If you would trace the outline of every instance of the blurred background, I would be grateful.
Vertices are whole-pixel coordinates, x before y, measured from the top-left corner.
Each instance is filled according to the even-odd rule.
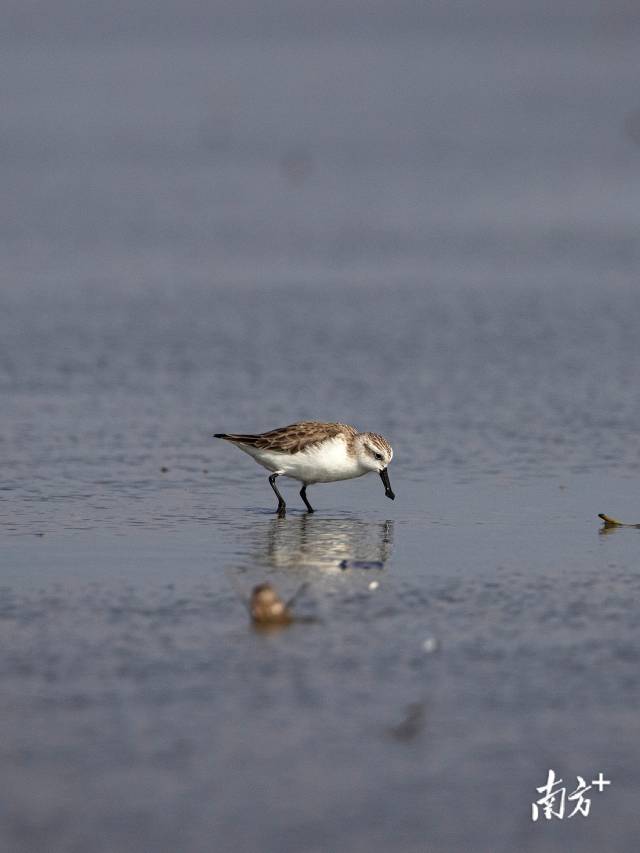
[[[12,456],[45,425],[32,407],[36,390],[47,407],[47,440],[68,444],[67,417],[74,421],[73,435],[100,448],[116,432],[138,449],[185,442],[203,455],[214,430],[260,430],[298,419],[352,420],[363,428],[400,431],[401,459],[444,466],[522,466],[533,451],[538,470],[562,461],[589,467],[598,458],[635,466],[638,452],[623,441],[640,416],[634,388],[638,303],[640,123],[636,48],[640,14],[633,2],[408,2],[330,2],[318,7],[291,2],[143,3],[5,2],[2,33],[0,111],[2,150],[0,382],[12,399]],[[104,425],[130,415],[136,429]],[[525,448],[517,431],[525,421],[532,434]]]
[[[631,0],[393,0],[329,0],[325,2],[0,0],[0,533],[5,553],[1,594],[2,765],[13,796],[4,806],[4,840],[9,850],[202,850],[216,833],[219,850],[561,850],[634,849],[638,682],[634,539],[615,534],[593,543],[595,514],[604,510],[637,523],[640,289],[640,93],[638,71],[639,6]],[[272,495],[259,468],[210,437],[214,431],[256,432],[301,419],[341,420],[388,435],[394,447],[392,507],[369,479],[310,491],[323,518],[272,527]],[[269,573],[287,588],[307,580],[320,598],[328,631],[258,644],[224,572],[232,564],[256,582]],[[606,821],[575,823],[561,836],[530,835],[529,800],[552,764],[568,775],[613,770],[621,793]],[[385,555],[384,595],[372,604],[363,579],[322,574],[345,558],[378,558]],[[446,651],[435,665],[416,661],[416,649],[433,634]],[[429,737],[413,739],[425,712]]]
[[[628,0],[533,3],[527,0],[429,2],[357,0],[321,4],[229,2],[105,2],[95,9],[75,0],[4,2],[2,44],[3,291],[37,289],[52,294],[111,292],[175,295],[195,287],[356,284],[444,286],[450,284],[564,287],[568,283],[607,285],[631,279],[638,260],[637,176],[640,134],[635,48],[640,22],[637,6]]]

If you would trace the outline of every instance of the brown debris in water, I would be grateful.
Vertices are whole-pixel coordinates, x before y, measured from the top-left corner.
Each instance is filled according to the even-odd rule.
[[[601,528],[601,532],[608,532],[613,529],[622,527],[640,529],[640,524],[636,524],[626,523],[613,518],[603,513],[599,513],[598,516],[603,522],[603,527]]]
[[[252,591],[249,602],[249,610],[252,621],[258,625],[283,625],[290,624],[293,620],[293,615],[289,607],[279,596],[270,583],[265,582],[255,586]]]

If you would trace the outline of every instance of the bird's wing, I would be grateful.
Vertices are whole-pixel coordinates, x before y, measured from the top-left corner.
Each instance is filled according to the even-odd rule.
[[[353,427],[338,423],[302,422],[282,427],[260,434],[253,435],[243,434],[224,434],[220,436],[234,443],[248,445],[260,449],[288,453],[294,453],[299,452],[326,439],[342,434],[348,439],[358,434]]]

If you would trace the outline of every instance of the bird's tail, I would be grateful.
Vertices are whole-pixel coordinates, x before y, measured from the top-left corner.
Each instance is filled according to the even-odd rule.
[[[261,435],[232,434],[218,433],[213,436],[214,437],[227,440],[240,445],[254,445],[261,439]]]

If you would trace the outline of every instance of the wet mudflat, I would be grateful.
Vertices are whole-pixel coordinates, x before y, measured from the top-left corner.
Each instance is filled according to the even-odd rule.
[[[249,480],[233,492],[250,502],[165,531],[133,526],[116,531],[66,530],[5,538],[1,597],[3,774],[12,782],[4,808],[3,831],[14,849],[119,849],[198,850],[212,834],[224,849],[349,849],[458,850],[482,838],[480,849],[566,849],[567,844],[631,850],[636,826],[630,818],[637,793],[638,609],[637,530],[600,535],[591,511],[596,488],[611,501],[633,501],[633,481],[578,475],[518,485],[490,477],[479,487],[437,479],[427,488],[407,480],[392,518],[376,492],[356,483],[350,493],[328,486],[325,499],[358,506],[276,519],[249,505],[267,494]],[[593,797],[591,816],[549,825],[531,824],[530,805],[550,766],[565,778],[604,772],[614,786]],[[295,607],[306,620],[269,631],[255,631],[239,593],[266,579],[285,596],[307,583]],[[346,555],[384,562],[371,589],[372,571],[339,568]]]
[[[612,302],[592,292],[578,329],[573,302],[541,291],[535,299],[506,293],[367,291],[369,309],[348,293],[261,292],[192,294],[195,309],[170,301],[48,306],[45,324],[28,301],[13,301],[12,314],[32,331],[13,351],[12,408],[5,415],[6,478],[2,490],[2,768],[10,787],[1,824],[10,849],[199,850],[214,833],[218,849],[456,850],[481,843],[481,850],[631,848],[636,834],[638,658],[638,530],[616,527],[603,534],[597,512],[630,518],[636,499],[637,453],[630,438],[639,407],[634,383],[636,295],[623,289]],[[387,433],[396,448],[391,470],[396,502],[387,501],[377,476],[311,488],[316,514],[303,514],[295,484],[282,481],[290,513],[279,520],[265,474],[249,457],[210,438],[219,428],[265,428],[309,413],[298,395],[314,367],[313,413],[340,410],[347,420]],[[562,778],[606,774],[613,786],[594,797],[590,817],[533,825],[529,809],[551,766]],[[294,606],[300,621],[258,632],[246,612],[251,589],[266,580],[287,600],[305,585]],[[301,316],[300,332],[290,329],[265,368],[263,334],[276,340],[283,304]],[[379,347],[372,342],[379,309],[386,319]],[[296,359],[300,336],[320,342]],[[234,315],[241,327],[231,334],[225,326]]]

